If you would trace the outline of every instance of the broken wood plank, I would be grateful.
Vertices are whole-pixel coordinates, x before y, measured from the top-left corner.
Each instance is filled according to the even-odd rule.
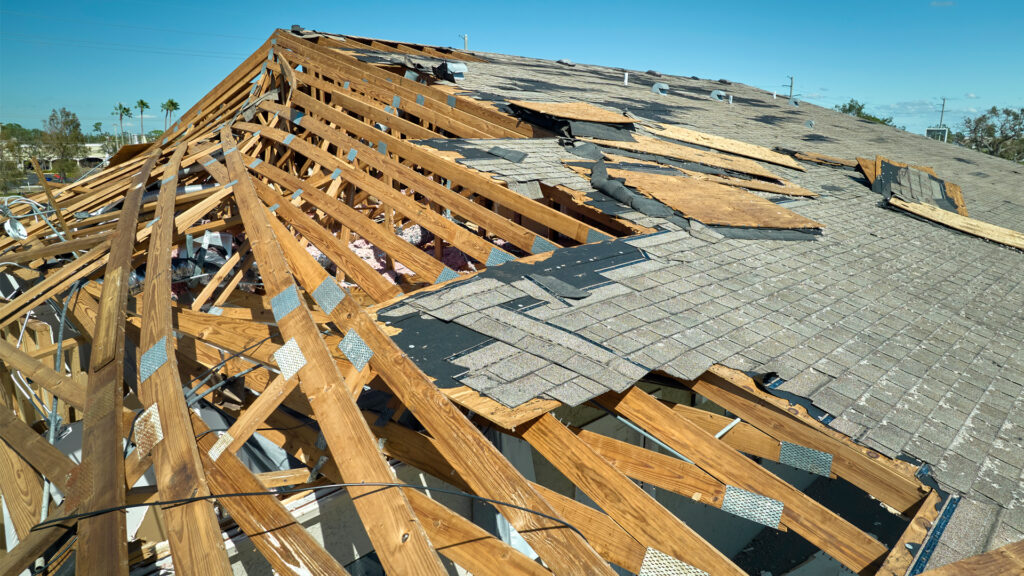
[[[683,213],[686,217],[695,219],[705,224],[726,226],[783,229],[821,229],[821,224],[751,193],[712,182],[682,176],[623,170],[613,168],[608,170],[609,177],[624,178],[626,185]]]
[[[508,104],[538,113],[559,118],[599,123],[616,124],[634,124],[635,120],[619,112],[612,111],[584,102],[534,102],[519,100],[509,100]]]
[[[923,218],[968,234],[1021,250],[1024,250],[1024,233],[994,225],[972,218],[962,216],[927,204],[908,202],[893,197],[889,199],[889,204]]]
[[[790,168],[805,172],[805,168],[789,156],[775,152],[767,148],[741,141],[701,132],[677,125],[646,123],[645,128],[660,136],[725,152]]]
[[[608,148],[615,148],[635,152],[657,155],[684,161],[697,163],[751,175],[774,181],[782,181],[779,176],[764,168],[752,160],[705,151],[681,144],[676,144],[648,136],[638,134],[634,136],[637,142],[614,141],[591,138],[580,138],[580,140],[593,143]]]
[[[811,152],[796,152],[793,156],[797,159],[831,166],[858,167],[857,161]]]

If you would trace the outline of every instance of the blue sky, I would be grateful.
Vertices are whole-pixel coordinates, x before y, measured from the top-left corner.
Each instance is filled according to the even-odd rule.
[[[159,104],[172,97],[186,110],[261,44],[274,28],[297,24],[326,31],[446,46],[461,46],[460,34],[469,33],[470,49],[713,78],[722,78],[784,93],[788,75],[796,76],[796,91],[803,99],[828,107],[855,98],[867,104],[869,112],[890,117],[916,133],[938,122],[941,97],[947,97],[946,125],[956,126],[962,117],[995,106],[1024,107],[1024,1],[910,0],[844,2],[720,1],[545,2],[524,0],[514,2],[288,1],[209,2],[196,0],[99,2],[55,0],[41,4],[0,0],[0,120],[37,128],[52,108],[64,106],[78,114],[84,128],[101,121],[108,130],[116,120],[109,114],[116,102],[133,103],[141,97],[152,105],[145,118],[146,130],[164,127]],[[138,117],[125,124],[138,131]]]

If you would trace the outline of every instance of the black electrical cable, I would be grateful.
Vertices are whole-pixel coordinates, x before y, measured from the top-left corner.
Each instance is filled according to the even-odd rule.
[[[157,506],[174,506],[204,500],[238,497],[246,497],[270,495],[279,495],[336,488],[355,487],[381,487],[408,488],[426,491],[431,491],[466,497],[494,505],[507,507],[530,513],[556,522],[574,531],[582,538],[587,539],[579,529],[564,520],[533,509],[460,491],[411,484],[380,482],[360,482],[358,483],[338,483],[322,485],[314,487],[292,488],[285,488],[274,490],[217,494],[135,504],[129,504],[69,515],[46,520],[33,526],[30,531],[48,527],[69,520],[78,520],[133,508]]]

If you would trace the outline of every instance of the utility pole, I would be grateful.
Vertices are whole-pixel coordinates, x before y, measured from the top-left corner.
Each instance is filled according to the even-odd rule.
[[[789,89],[789,98],[791,101],[793,97],[794,81],[794,77],[792,76],[786,76],[788,77],[790,81],[788,85]],[[782,86],[786,86],[785,84]]]
[[[463,39],[464,43],[464,50],[468,52],[468,34],[460,34],[462,35],[458,35]]]
[[[946,100],[945,96],[942,99],[942,106],[940,114],[940,119],[939,128],[943,127],[944,113],[944,111]]]

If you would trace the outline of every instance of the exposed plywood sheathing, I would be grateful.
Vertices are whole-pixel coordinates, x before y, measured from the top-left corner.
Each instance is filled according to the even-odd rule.
[[[645,126],[650,131],[657,135],[679,141],[702,146],[716,150],[770,163],[801,171],[805,170],[800,164],[790,157],[760,146],[701,132],[676,125],[652,124]]]
[[[662,156],[688,162],[693,162],[746,174],[774,181],[780,181],[780,177],[749,159],[701,150],[688,146],[674,143],[643,135],[637,134],[634,142],[602,140],[593,138],[583,138],[582,140],[610,148],[616,148],[629,151]]]
[[[613,169],[608,171],[610,177],[625,179],[625,184],[681,212],[684,216],[712,225],[790,229],[814,229],[821,228],[820,224],[755,195],[732,187],[688,177]]]
[[[604,109],[585,102],[534,102],[518,100],[509,100],[509,104],[538,113],[565,119],[611,124],[633,124],[635,120],[620,113]]]

